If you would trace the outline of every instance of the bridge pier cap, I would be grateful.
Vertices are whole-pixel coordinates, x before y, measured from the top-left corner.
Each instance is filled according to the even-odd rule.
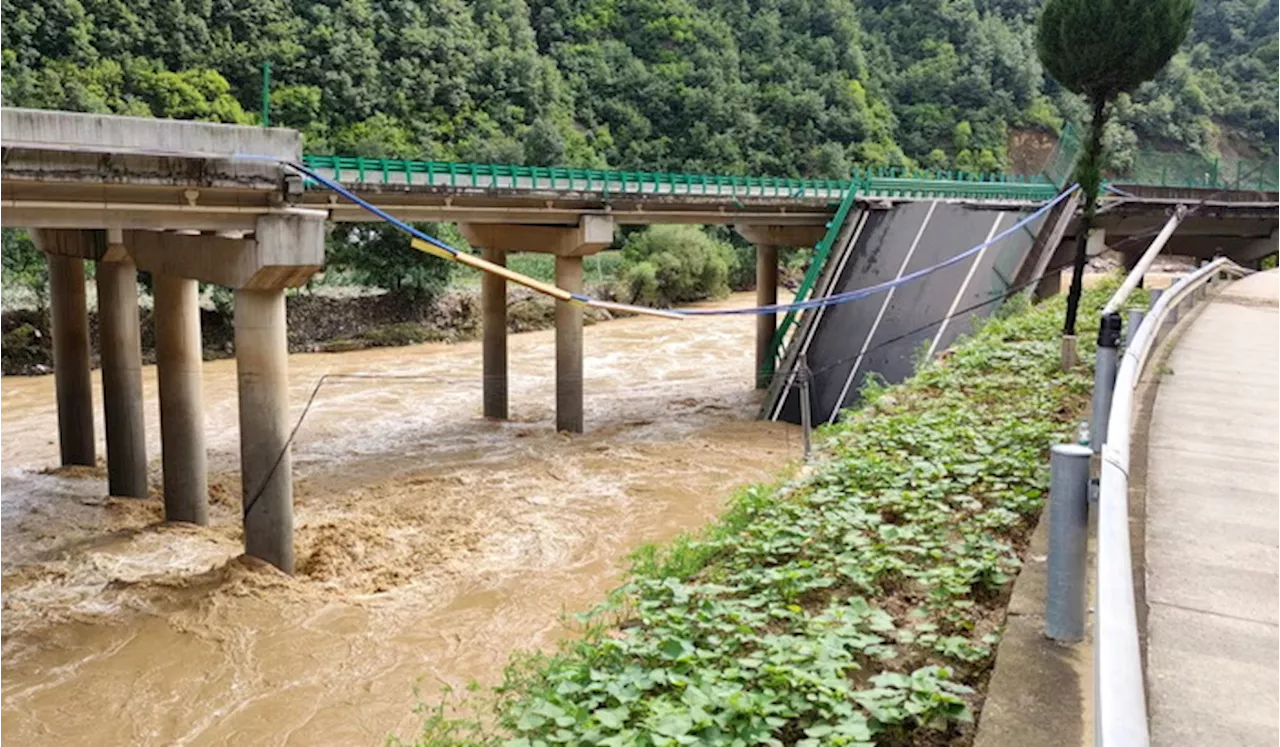
[[[547,253],[567,257],[580,257],[593,254],[607,248],[613,243],[615,223],[611,216],[582,215],[577,226],[557,226],[519,224],[459,223],[459,230],[473,247],[510,252],[528,252]]]
[[[139,269],[154,273],[188,278],[238,289],[277,289],[302,286],[324,265],[325,215],[323,211],[293,209],[259,217],[252,238],[234,239],[216,235],[189,235],[166,232],[132,230],[124,232],[125,243]]]

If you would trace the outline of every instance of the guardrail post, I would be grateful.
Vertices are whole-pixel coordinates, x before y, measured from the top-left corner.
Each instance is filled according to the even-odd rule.
[[[803,358],[799,361],[798,380],[799,387],[801,426],[802,426],[804,459],[808,461],[811,451],[811,430],[810,371],[807,365],[807,359]]]
[[[1065,642],[1075,642],[1083,639],[1085,630],[1088,515],[1088,497],[1091,451],[1085,445],[1065,444],[1051,447],[1051,479],[1049,505],[1049,545],[1047,563],[1047,586],[1045,606],[1045,634],[1052,639]]]
[[[1102,317],[1098,335],[1095,369],[1095,375],[1090,430],[1090,443],[1094,453],[1100,453],[1107,436],[1107,423],[1110,413],[1111,403],[1117,370],[1118,348],[1123,324],[1118,313],[1110,313]]]

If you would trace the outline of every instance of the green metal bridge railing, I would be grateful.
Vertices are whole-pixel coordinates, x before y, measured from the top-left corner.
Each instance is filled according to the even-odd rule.
[[[310,169],[327,172],[337,181],[352,184],[390,184],[411,186],[521,190],[560,190],[598,192],[604,196],[657,194],[728,197],[842,199],[855,182],[863,195],[891,197],[929,197],[1029,201],[1051,198],[1056,192],[1055,187],[1040,175],[1027,176],[998,173],[971,174],[957,171],[880,168],[856,170],[851,180],[802,179],[665,172],[621,171],[395,159],[305,155],[304,164]]]
[[[802,281],[795,294],[793,303],[807,300],[824,268],[832,247],[837,239],[852,208],[862,185],[858,185],[847,191],[831,221],[826,224],[826,231],[821,240],[815,245],[813,255]],[[779,363],[784,341],[796,320],[798,314],[794,308],[786,313],[778,326],[770,342],[769,349],[762,366],[765,370],[760,372],[764,380],[770,380]]]

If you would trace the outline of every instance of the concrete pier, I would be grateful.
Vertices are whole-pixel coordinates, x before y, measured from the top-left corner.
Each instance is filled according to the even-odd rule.
[[[146,497],[148,493],[146,448],[141,375],[141,354],[136,267],[125,255],[118,261],[102,261],[97,265],[96,278],[98,298],[101,369],[109,490],[113,496]]]
[[[154,274],[156,354],[160,412],[165,520],[207,525],[207,465],[202,378],[202,351],[197,280]]]
[[[556,343],[556,414],[557,430],[579,433],[584,431],[583,398],[583,306],[557,300],[555,315]],[[583,287],[583,261],[581,256],[557,256],[555,264],[556,285],[564,290],[580,294]]]
[[[293,573],[293,497],[289,446],[286,311],[284,289],[237,289],[235,296],[235,339],[239,402],[245,550],[248,555],[263,559],[287,573]]]
[[[769,245],[757,245],[756,279],[756,306],[769,306],[777,303],[778,268],[778,247]],[[776,330],[777,314],[761,314],[757,317],[755,385],[757,389],[766,389],[770,383],[772,364],[770,346]]]
[[[473,247],[483,247],[484,257],[492,261],[505,260],[506,252],[521,251],[553,254],[556,258],[555,278],[557,287],[579,294],[583,291],[583,257],[605,249],[612,243],[615,225],[611,217],[584,215],[577,226],[560,226],[480,223],[458,223],[461,233]],[[557,367],[556,401],[557,405],[557,430],[579,433],[584,430],[583,403],[583,311],[580,305],[556,301]],[[484,320],[484,402],[486,417],[507,417],[506,332],[505,280],[487,275],[482,279],[482,301]]]
[[[65,465],[95,465],[95,449],[88,325],[85,290],[84,259],[47,253],[49,272],[54,367],[61,463]]]
[[[778,272],[778,252],[780,247],[814,247],[821,241],[826,231],[825,227],[812,226],[735,224],[735,231],[745,239],[756,246],[756,301],[758,306],[777,304]],[[767,389],[770,383],[772,363],[769,350],[777,325],[777,314],[764,314],[756,317],[757,325],[755,367],[753,378],[757,389]],[[761,375],[766,370],[770,371],[770,375]]]
[[[483,328],[483,411],[486,418],[505,420],[508,416],[507,309],[507,284],[505,279],[498,275],[486,273],[481,276],[481,293]],[[483,259],[505,267],[506,253],[503,249],[483,249]]]

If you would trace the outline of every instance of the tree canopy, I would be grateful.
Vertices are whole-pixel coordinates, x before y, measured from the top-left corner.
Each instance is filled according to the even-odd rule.
[[[1040,59],[1052,77],[1068,89],[1094,100],[1109,101],[1120,93],[1130,91],[1151,79],[1166,65],[1186,37],[1191,25],[1194,0],[1113,0],[1101,3],[1088,0],[1047,0],[1038,24],[1037,45]]]
[[[913,164],[974,170],[1007,166],[1009,130],[1029,127],[1052,133],[1067,119],[1082,119],[1088,111],[1079,97],[1046,75],[1035,51],[1036,0],[625,0],[51,0],[3,1],[3,100],[9,105],[242,122],[256,122],[263,60],[273,63],[272,123],[304,130],[311,152],[654,169],[680,169],[815,177],[844,175],[851,165]],[[1211,153],[1226,148],[1275,151],[1277,50],[1274,28],[1278,0],[1221,0],[1197,8],[1190,40],[1161,75],[1115,99],[1116,140]],[[1149,4],[1126,0],[1141,19]]]
[[[1109,105],[1116,96],[1150,80],[1165,67],[1185,39],[1190,28],[1195,0],[1047,0],[1038,20],[1036,40],[1039,58],[1055,80],[1070,90],[1087,97],[1092,110],[1089,134],[1074,174],[1083,194],[1083,219],[1077,235],[1077,247],[1063,333],[1074,336],[1077,310],[1081,294],[1088,236],[1094,216],[1103,167],[1104,134]]]

